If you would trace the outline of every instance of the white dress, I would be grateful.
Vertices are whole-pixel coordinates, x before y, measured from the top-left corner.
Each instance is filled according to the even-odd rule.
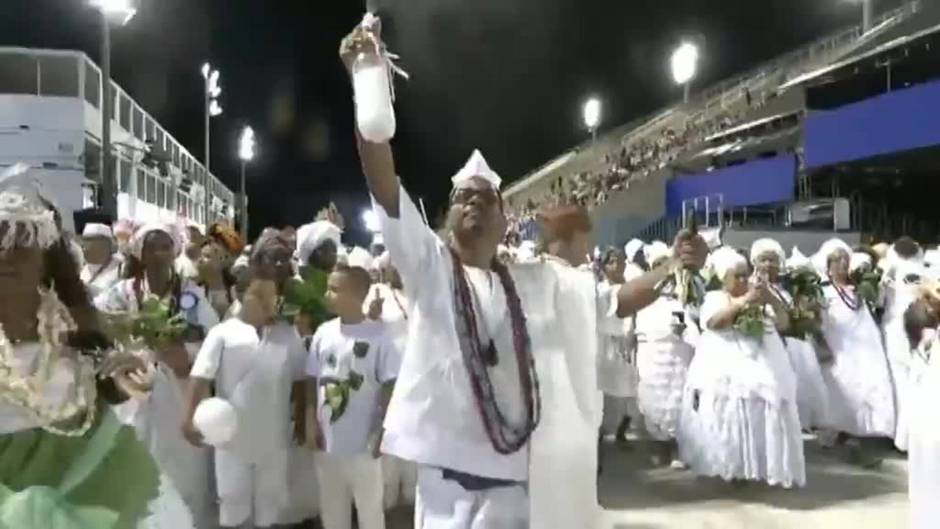
[[[907,441],[909,425],[907,406],[909,400],[910,382],[917,368],[911,346],[904,328],[904,312],[917,297],[917,282],[907,282],[903,276],[913,273],[919,277],[923,274],[916,265],[910,263],[895,268],[894,273],[902,277],[888,278],[885,282],[885,311],[882,323],[885,347],[893,383],[897,422],[894,436],[896,448],[907,451]]]
[[[828,308],[823,314],[822,329],[826,341],[834,356],[833,361],[823,367],[823,375],[829,391],[830,427],[857,437],[894,437],[896,420],[892,380],[879,330],[872,316],[863,303],[855,310],[848,305],[834,286],[828,284],[823,289]],[[854,296],[850,291],[845,296]]]
[[[681,459],[697,474],[730,480],[737,479],[760,481],[785,487],[805,485],[805,465],[800,424],[796,406],[796,385],[782,341],[769,320],[765,324],[769,330],[760,340],[744,336],[732,328],[717,330],[705,328],[690,366],[680,422],[678,439]],[[730,303],[730,296],[722,290],[707,293],[701,312],[701,322],[706,322]]]
[[[920,362],[924,366],[911,381],[909,415],[910,419],[909,440],[909,492],[911,512],[911,529],[934,529],[940,526],[940,455],[940,423],[937,419],[937,407],[940,403],[940,344],[933,342],[932,361]]]
[[[652,438],[660,442],[676,438],[682,407],[682,401],[688,370],[694,354],[693,344],[697,339],[699,334],[697,325],[678,300],[670,297],[660,296],[654,303],[640,311],[636,317],[636,328],[638,343],[637,364],[639,372],[638,405],[644,417],[646,428]]]
[[[783,337],[792,370],[796,378],[796,394],[798,411],[801,424],[804,429],[828,426],[829,400],[827,388],[813,343],[807,339],[801,339],[790,337]],[[773,291],[776,296],[787,305],[792,304],[792,297],[785,290],[774,287]]]

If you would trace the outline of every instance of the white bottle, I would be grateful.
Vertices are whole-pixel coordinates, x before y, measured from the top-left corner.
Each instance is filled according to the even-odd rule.
[[[360,54],[352,67],[352,74],[356,105],[357,124],[362,137],[369,142],[382,143],[392,139],[396,130],[396,120],[392,101],[390,73],[388,59],[384,50],[380,50],[378,54]],[[378,19],[368,12],[363,21],[363,26],[371,27],[378,24]]]

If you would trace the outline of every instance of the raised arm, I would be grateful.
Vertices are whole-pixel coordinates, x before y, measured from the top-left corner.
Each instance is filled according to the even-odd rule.
[[[698,270],[703,266],[707,255],[707,246],[701,236],[684,230],[675,237],[673,248],[673,255],[668,262],[623,285],[618,293],[617,306],[617,316],[623,318],[635,313],[653,303],[659,295],[658,285],[672,274],[677,267],[681,266],[691,270]]]
[[[358,126],[354,126],[362,169],[366,177],[368,187],[376,202],[383,207],[390,217],[397,218],[399,214],[399,184],[390,143],[371,143],[362,138],[358,130]],[[347,70],[351,75],[353,63],[360,54],[375,54],[374,47],[365,30],[357,26],[341,43],[339,54]],[[376,34],[376,39],[381,36]]]

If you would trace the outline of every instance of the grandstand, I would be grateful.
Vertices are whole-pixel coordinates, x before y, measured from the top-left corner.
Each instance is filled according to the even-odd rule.
[[[940,208],[932,199],[940,196],[940,183],[933,175],[940,173],[940,123],[936,102],[940,100],[940,2],[921,0],[882,14],[867,33],[857,26],[819,40],[697,94],[688,103],[675,105],[634,121],[564,153],[513,184],[505,191],[518,231],[528,233],[533,210],[559,202],[578,202],[591,207],[596,239],[603,244],[620,244],[632,237],[669,239],[679,226],[685,210],[695,210],[701,222],[724,227],[726,239],[742,245],[770,231],[785,231],[787,240],[809,247],[836,230],[849,240],[893,237],[903,233],[934,241],[940,233]]]

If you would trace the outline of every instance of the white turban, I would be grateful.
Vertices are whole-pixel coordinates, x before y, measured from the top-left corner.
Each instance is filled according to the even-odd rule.
[[[161,223],[150,223],[142,226],[136,230],[130,242],[130,250],[132,255],[138,259],[142,258],[143,247],[147,237],[150,233],[157,232],[161,232],[169,236],[173,243],[175,256],[180,253],[182,244],[180,236],[172,226]]]
[[[341,245],[341,240],[342,230],[330,221],[316,221],[302,226],[297,231],[296,241],[297,246],[295,254],[298,260],[302,265],[306,264],[309,258],[321,245],[327,241],[333,241],[338,249]]]
[[[731,247],[721,247],[710,254],[707,260],[706,266],[710,268],[714,273],[714,277],[717,277],[720,281],[724,281],[728,273],[740,265],[747,265],[747,259]]]
[[[671,249],[663,242],[658,240],[644,246],[643,250],[645,259],[648,265],[651,266],[658,260],[664,257],[667,257],[671,255]]]
[[[346,265],[350,267],[358,267],[369,271],[372,267],[372,256],[365,249],[358,247],[354,247],[349,253],[347,258]]]
[[[828,260],[831,255],[840,250],[844,251],[850,257],[853,252],[849,245],[842,240],[837,238],[831,238],[823,243],[818,251],[814,255],[811,260],[816,271],[822,276],[828,275]]]
[[[388,268],[391,266],[391,258],[389,252],[385,250],[379,257],[375,258],[373,264],[376,268],[380,270]]]
[[[635,238],[629,241],[624,247],[624,251],[627,262],[628,261],[632,263],[638,251],[642,250],[644,246],[644,242],[640,240]]]
[[[850,257],[850,262],[849,269],[850,273],[854,272],[859,269],[863,266],[867,264],[869,268],[873,267],[873,261],[872,257],[868,253],[862,252],[853,252]]]
[[[755,240],[750,249],[750,260],[751,264],[756,264],[758,257],[766,253],[773,253],[777,255],[780,265],[783,266],[785,262],[785,253],[781,245],[776,240],[769,238]]]
[[[786,260],[786,265],[789,270],[795,270],[805,268],[812,268],[812,263],[810,259],[801,252],[797,246],[794,246],[791,253],[791,257]]]
[[[111,228],[105,224],[93,223],[89,223],[84,226],[82,234],[82,238],[102,238],[113,239],[113,233]]]

